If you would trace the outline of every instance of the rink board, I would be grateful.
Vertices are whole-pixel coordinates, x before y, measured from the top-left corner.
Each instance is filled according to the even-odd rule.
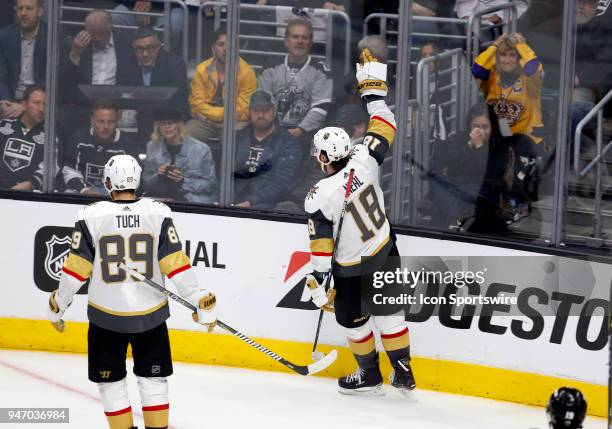
[[[448,328],[436,314],[409,323],[416,376],[420,387],[539,405],[543,405],[554,388],[567,383],[579,387],[589,398],[590,412],[595,415],[606,416],[607,386],[607,350],[602,335],[611,275],[609,266],[582,261],[573,270],[579,278],[565,283],[562,290],[551,291],[547,275],[535,266],[525,266],[525,258],[511,259],[517,256],[537,256],[513,250],[400,235],[397,242],[401,255],[451,257],[502,256],[492,271],[505,272],[519,288],[538,288],[548,295],[561,292],[576,301],[567,315],[543,316],[544,326],[530,339],[518,338],[513,325],[521,322],[527,331],[531,321],[519,314],[497,314],[491,319],[499,332],[486,332],[475,319],[469,327]],[[218,316],[232,326],[298,363],[307,363],[318,314],[304,298],[303,275],[309,271],[306,225],[175,212],[175,223],[201,282],[218,295]],[[72,322],[66,335],[56,334],[43,319],[49,291],[57,282],[58,270],[67,252],[67,240],[79,206],[63,204],[2,200],[2,211],[6,226],[0,260],[5,280],[0,308],[0,347],[86,352],[86,296],[77,295],[65,319]],[[171,302],[173,317],[167,322],[172,331],[174,357],[181,360],[279,370],[284,368],[229,335],[200,333],[187,311]],[[330,316],[325,317],[320,341],[327,346],[340,346],[341,356],[325,375],[337,376],[354,368],[341,331]]]

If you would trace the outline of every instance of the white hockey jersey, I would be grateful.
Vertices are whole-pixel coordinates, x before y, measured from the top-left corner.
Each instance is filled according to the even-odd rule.
[[[326,272],[331,268],[331,258],[338,232],[344,197],[350,170],[355,169],[338,247],[333,272],[335,276],[346,277],[360,275],[364,270],[377,269],[384,261],[393,244],[390,225],[385,213],[383,193],[379,184],[379,168],[389,147],[395,136],[395,118],[382,99],[368,103],[370,118],[368,130],[362,144],[356,145],[352,150],[349,161],[343,169],[328,177],[319,181],[309,192],[305,201],[305,209],[308,215],[308,223],[312,264],[315,271]]]
[[[154,328],[169,317],[169,310],[166,296],[142,282],[136,280],[117,267],[117,263],[122,261],[158,284],[164,284],[165,275],[174,280],[180,295],[195,304],[202,294],[193,273],[189,276],[184,275],[191,267],[188,257],[182,250],[182,246],[173,223],[170,207],[160,202],[148,198],[134,201],[104,201],[91,204],[80,211],[73,235],[71,253],[65,262],[60,283],[60,293],[67,293],[66,289],[74,293],[89,278],[88,301],[88,317],[91,322],[103,328],[119,332],[143,332]]]

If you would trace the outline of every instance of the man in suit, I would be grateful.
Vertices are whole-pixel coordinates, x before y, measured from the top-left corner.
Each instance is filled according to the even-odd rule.
[[[91,85],[124,85],[127,77],[134,68],[134,61],[129,36],[113,28],[111,16],[108,12],[101,10],[94,10],[87,15],[84,24],[84,29],[68,42],[69,46],[64,51],[62,57],[59,94],[64,104],[60,113],[60,123],[67,129],[75,129],[80,127],[83,122],[87,121],[91,103],[80,91],[78,85],[82,84]]]
[[[188,101],[189,93],[189,86],[186,65],[182,58],[164,49],[156,32],[149,28],[144,28],[137,31],[133,40],[132,45],[136,67],[126,76],[125,84],[135,86],[160,87],[160,86],[177,87],[176,91],[170,100],[166,100],[164,104],[171,104],[175,110],[180,111],[182,117],[186,120],[190,114]]]
[[[47,28],[45,23],[41,22],[41,17],[44,9],[43,0],[16,0],[15,7],[17,22],[0,30],[0,106],[2,111],[0,117],[9,118],[18,118],[23,112],[23,106],[21,102],[25,88],[30,85],[45,83],[46,66]]]
[[[69,54],[63,58],[64,73],[63,75],[70,84],[110,85],[123,84],[132,67],[133,61],[129,38],[122,33],[113,29],[111,15],[105,11],[99,10],[94,10],[87,15],[84,25],[84,30],[78,33],[70,42]]]

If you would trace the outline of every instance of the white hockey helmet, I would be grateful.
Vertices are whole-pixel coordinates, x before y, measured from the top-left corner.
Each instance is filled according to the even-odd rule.
[[[141,170],[142,170],[136,159],[129,155],[115,155],[109,159],[104,168],[104,175],[105,185],[109,194],[113,191],[134,190],[138,188],[140,182]],[[108,190],[107,182],[109,182],[110,188]]]
[[[351,147],[351,140],[346,131],[341,128],[335,127],[324,127],[315,134],[313,139],[314,145],[314,152],[313,154],[321,164],[325,165],[345,158],[349,155]],[[323,162],[320,158],[321,152],[324,151],[329,161]]]

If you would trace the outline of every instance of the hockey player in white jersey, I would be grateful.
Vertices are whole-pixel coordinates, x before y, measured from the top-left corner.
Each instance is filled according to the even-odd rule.
[[[199,308],[193,319],[211,330],[217,321],[214,312],[215,294],[200,287],[182,246],[172,220],[171,210],[163,203],[149,199],[136,200],[135,191],[139,186],[141,169],[135,159],[128,155],[116,155],[107,162],[104,169],[105,185],[112,200],[93,203],[80,211],[72,237],[71,252],[64,265],[58,289],[52,292],[49,300],[48,317],[57,331],[64,332],[63,314],[70,305],[75,293],[89,279],[88,300],[88,365],[89,379],[97,384],[110,429],[127,429],[134,428],[126,381],[126,355],[128,344],[132,347],[135,374],[137,378],[146,428],[167,428],[169,416],[167,377],[173,372],[167,327],[165,321],[170,315],[166,296],[147,285],[136,280],[117,267],[117,262],[123,262],[155,282],[164,284],[164,277],[170,278],[183,298]]]
[[[416,388],[410,364],[409,334],[402,308],[394,305],[385,307],[383,314],[371,312],[372,275],[376,270],[394,270],[399,256],[394,236],[385,213],[383,194],[379,184],[379,168],[395,136],[395,118],[383,99],[387,93],[386,76],[387,66],[376,60],[368,48],[363,50],[356,74],[362,99],[366,104],[370,118],[367,132],[362,143],[350,148],[350,138],[344,130],[334,127],[323,128],[314,135],[315,156],[328,175],[311,189],[305,200],[310,241],[311,257],[314,272],[306,276],[313,303],[327,310],[333,305],[337,322],[345,329],[349,344],[359,368],[353,373],[338,380],[340,393],[348,394],[383,394],[381,375],[372,326],[380,332],[382,343],[394,369],[391,375],[392,385],[405,392]],[[344,203],[343,199],[351,169],[354,174],[338,247],[332,268],[332,256],[338,235],[338,226]],[[323,285],[330,269],[333,274],[334,288],[326,293]]]

